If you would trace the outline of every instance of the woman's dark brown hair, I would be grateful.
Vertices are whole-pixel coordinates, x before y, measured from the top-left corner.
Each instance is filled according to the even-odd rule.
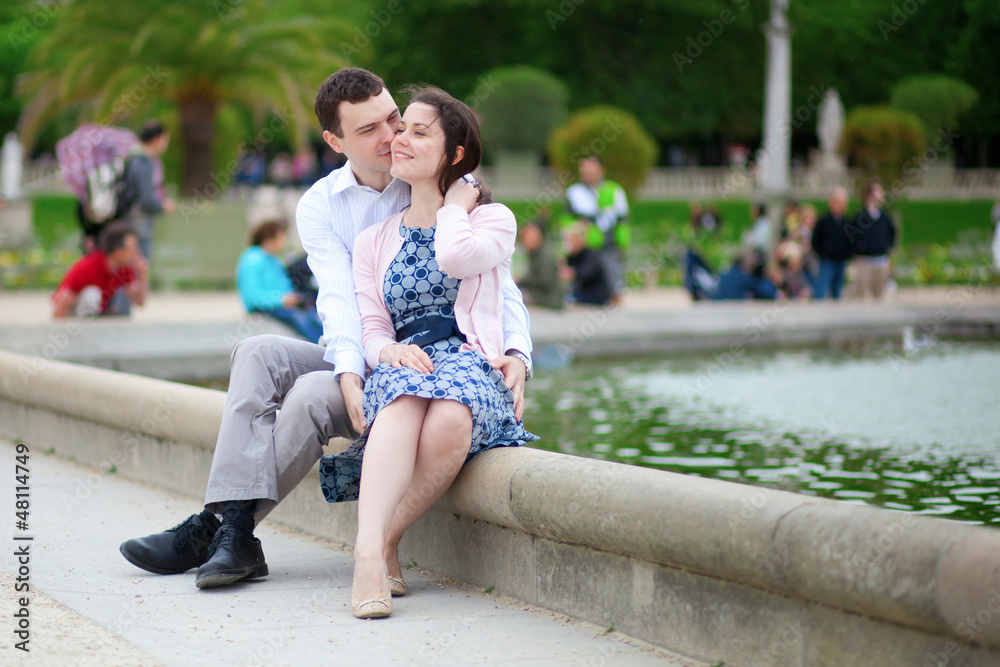
[[[473,172],[480,164],[482,156],[482,141],[478,121],[472,109],[443,90],[434,86],[405,87],[404,92],[410,95],[409,104],[420,103],[431,106],[436,110],[445,138],[444,157],[438,179],[438,187],[443,196],[449,188],[457,179]],[[477,203],[484,204],[493,202],[491,192],[480,179],[479,186],[481,192]],[[464,147],[464,155],[457,163],[453,164],[459,146]]]

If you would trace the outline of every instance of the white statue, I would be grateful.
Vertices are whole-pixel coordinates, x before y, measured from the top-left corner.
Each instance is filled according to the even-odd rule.
[[[15,132],[9,132],[5,137],[0,153],[0,195],[7,200],[15,199],[20,193],[23,168],[23,152],[18,136]]]
[[[825,96],[818,112],[818,119],[817,132],[822,153],[827,156],[836,153],[838,149],[845,121],[845,114],[844,107],[836,90],[831,88],[826,90]]]

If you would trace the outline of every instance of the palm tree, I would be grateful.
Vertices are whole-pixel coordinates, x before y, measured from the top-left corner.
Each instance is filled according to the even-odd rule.
[[[182,194],[200,193],[211,182],[212,156],[216,114],[224,104],[249,109],[259,120],[268,112],[276,112],[287,120],[294,143],[305,145],[315,91],[328,74],[346,64],[335,50],[348,39],[348,26],[342,21],[322,16],[333,13],[332,3],[308,0],[292,3],[276,3],[263,0],[142,0],[134,3],[118,0],[90,0],[65,4],[56,16],[52,32],[33,47],[18,91],[27,98],[18,128],[27,147],[32,145],[38,133],[60,110],[79,108],[81,119],[116,124],[142,116],[151,104],[165,101],[177,108],[183,157]],[[311,4],[324,14],[288,16],[308,13]]]

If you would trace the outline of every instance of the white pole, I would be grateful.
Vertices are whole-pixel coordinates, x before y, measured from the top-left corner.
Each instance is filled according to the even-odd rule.
[[[771,247],[777,240],[782,221],[784,202],[790,191],[789,175],[791,116],[791,50],[790,45],[791,29],[786,16],[789,0],[771,0],[771,19],[763,28],[767,38],[767,63],[764,126],[763,164],[762,193],[767,203],[767,210],[771,228]]]
[[[4,139],[0,154],[0,194],[6,200],[12,200],[18,197],[20,193],[23,168],[23,161],[22,148],[16,133],[10,131]]]

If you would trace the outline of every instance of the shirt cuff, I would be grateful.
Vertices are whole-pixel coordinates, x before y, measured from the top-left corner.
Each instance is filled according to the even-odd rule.
[[[346,372],[352,373],[363,379],[365,378],[366,364],[363,355],[354,351],[348,350],[342,350],[340,351],[328,348],[324,354],[324,360],[330,363],[334,366],[335,377],[339,377],[339,375]]]
[[[504,351],[511,350],[516,350],[524,354],[531,360],[532,354],[532,343],[528,338],[518,334],[513,334],[505,337],[504,344]]]

